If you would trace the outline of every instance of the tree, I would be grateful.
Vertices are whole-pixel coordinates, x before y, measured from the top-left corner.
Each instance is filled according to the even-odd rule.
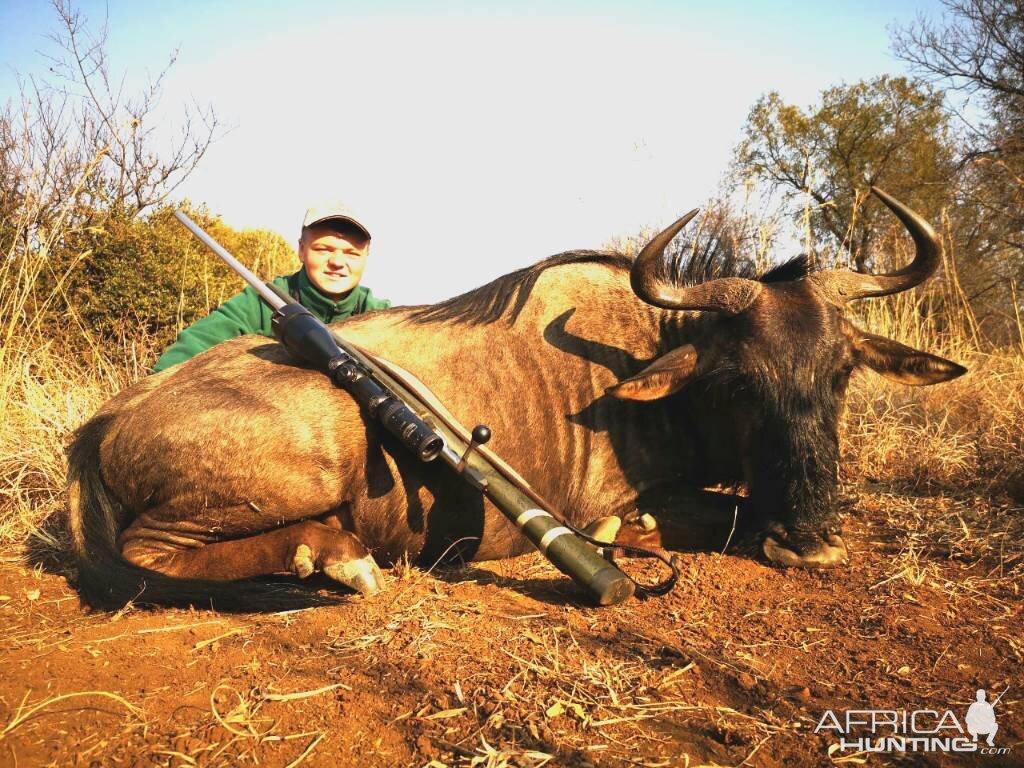
[[[101,225],[107,216],[133,217],[164,201],[195,170],[217,135],[218,121],[212,110],[181,108],[181,134],[167,143],[155,116],[164,78],[174,59],[139,94],[125,94],[123,76],[117,80],[111,73],[106,53],[107,27],[91,28],[86,18],[66,0],[52,0],[57,19],[57,31],[49,36],[54,48],[43,55],[48,66],[45,76],[19,76],[21,90],[19,102],[6,104],[0,112],[0,212],[11,231],[17,228],[23,248],[58,229],[69,235]]]
[[[997,140],[1011,135],[1020,140],[1024,119],[1024,5],[1018,0],[943,0],[947,15],[943,25],[936,25],[922,15],[914,25],[894,31],[893,42],[896,53],[927,78],[944,83],[967,94],[981,96],[992,121],[988,127],[996,132],[989,136],[992,150],[1019,153],[1024,149],[1018,142],[1007,148]]]
[[[63,106],[70,105],[70,126],[77,130],[72,136],[86,153],[103,157],[92,179],[102,195],[103,207],[122,209],[134,215],[162,202],[195,170],[214,140],[219,122],[211,108],[195,110],[183,105],[179,111],[181,127],[180,136],[166,147],[158,148],[160,125],[154,117],[164,78],[176,59],[177,52],[171,55],[168,65],[135,97],[125,96],[121,86],[113,87],[106,50],[108,31],[106,20],[98,30],[91,30],[84,16],[73,8],[70,0],[52,0],[59,22],[58,31],[50,36],[56,51],[47,57],[55,79],[45,83],[40,90],[43,98],[56,100]]]
[[[978,288],[980,297],[990,293],[994,306],[1010,304],[1024,285],[1024,5],[1018,0],[944,0],[945,15],[939,24],[921,16],[914,25],[894,31],[893,40],[894,51],[926,79],[960,93],[982,110],[980,118],[967,117],[974,112],[962,109],[955,110],[966,132],[960,160],[965,178],[960,190],[961,206],[973,220],[972,250],[987,277]]]
[[[868,81],[823,90],[820,103],[805,110],[785,103],[775,91],[764,96],[752,107],[745,129],[745,137],[735,152],[734,173],[742,178],[764,184],[773,192],[781,192],[801,232],[809,255],[817,262],[843,262],[840,252],[847,251],[849,263],[862,272],[877,258],[872,247],[882,221],[888,222],[880,206],[867,206],[868,185],[877,184],[927,215],[936,217],[949,200],[948,186],[955,173],[955,148],[940,94],[902,78],[884,76]]]
[[[294,271],[298,266],[294,249],[278,234],[260,230],[236,231],[202,207],[187,205],[160,205],[141,217],[108,220],[108,227],[89,233],[89,249],[95,257],[88,259],[71,287],[70,296],[90,330],[104,337],[143,335],[152,338],[157,346],[167,346],[181,328],[195,321],[241,289],[244,284],[233,271],[211,254],[172,216],[177,207],[184,207],[195,222],[256,273],[270,277]]]
[[[165,344],[183,324],[187,324],[241,288],[242,282],[214,259],[173,219],[168,198],[196,168],[216,137],[217,121],[211,110],[180,110],[182,129],[176,140],[160,133],[154,116],[166,69],[140,93],[129,95],[109,68],[106,24],[95,30],[67,0],[54,0],[58,32],[52,34],[45,75],[21,77],[21,99],[0,109],[0,371],[7,355],[31,355],[41,339],[82,340],[82,336],[143,336]],[[278,234],[260,231],[236,232],[203,208],[191,209],[192,215],[242,261],[268,277],[295,269],[293,251]],[[57,334],[56,328],[68,328],[72,334]]]

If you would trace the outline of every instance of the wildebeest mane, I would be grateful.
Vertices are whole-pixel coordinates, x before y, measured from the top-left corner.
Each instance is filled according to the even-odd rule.
[[[508,314],[508,325],[514,324],[525,305],[533,288],[543,271],[556,266],[579,263],[596,263],[622,267],[628,269],[631,262],[629,257],[616,253],[587,250],[574,250],[551,256],[537,263],[502,276],[480,287],[441,302],[415,309],[409,317],[410,321],[421,324],[451,320],[474,325],[491,324]]]
[[[758,278],[761,283],[789,282],[806,278],[811,272],[811,265],[808,256],[801,254],[768,270]]]
[[[581,263],[602,264],[628,270],[633,262],[631,257],[621,253],[589,250],[573,250],[551,256],[536,263],[504,275],[480,287],[438,303],[415,308],[408,317],[411,322],[421,324],[451,321],[474,325],[487,325],[506,317],[509,325],[513,325],[522,311],[541,273],[553,267]],[[719,277],[745,277],[767,283],[801,279],[809,274],[810,266],[805,256],[799,256],[774,267],[760,276],[756,276],[749,262],[729,261],[712,266],[678,252],[664,261],[666,278],[681,285]]]

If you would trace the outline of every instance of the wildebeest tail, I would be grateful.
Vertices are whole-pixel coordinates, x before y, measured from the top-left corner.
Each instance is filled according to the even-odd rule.
[[[117,539],[126,521],[126,512],[109,491],[101,477],[99,448],[112,417],[101,415],[92,419],[77,430],[68,449],[68,485],[70,528],[78,569],[78,588],[83,601],[96,608],[117,609],[132,601],[135,605],[193,605],[227,611],[265,611],[284,610],[336,602],[338,598],[320,596],[298,585],[249,580],[231,582],[175,578],[131,564],[122,557]]]

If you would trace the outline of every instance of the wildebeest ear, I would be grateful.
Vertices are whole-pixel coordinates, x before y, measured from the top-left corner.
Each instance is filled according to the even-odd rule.
[[[854,345],[858,362],[888,378],[904,384],[919,386],[945,382],[958,377],[967,372],[966,368],[954,362],[932,354],[914,349],[889,339],[857,330],[857,339]]]
[[[696,348],[692,345],[687,344],[673,350],[657,359],[641,372],[607,389],[606,393],[620,399],[649,401],[659,399],[675,392],[683,386],[692,374],[696,366],[698,354]]]

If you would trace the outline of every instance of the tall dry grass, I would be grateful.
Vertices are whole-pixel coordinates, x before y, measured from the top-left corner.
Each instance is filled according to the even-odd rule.
[[[53,211],[48,168],[39,168],[27,177],[22,202],[11,219],[4,221],[3,262],[0,266],[0,414],[0,549],[8,553],[28,543],[58,548],[62,542],[60,519],[64,506],[64,443],[68,435],[111,394],[140,375],[150,352],[137,342],[115,351],[104,350],[92,337],[66,298],[66,286],[86,253],[67,254],[62,246],[72,226],[73,200],[103,159],[99,154],[84,168],[72,195]],[[88,343],[69,345],[44,320],[55,306],[66,308],[64,329]],[[57,278],[44,281],[53,287],[43,295],[38,289],[46,275]]]
[[[0,360],[0,373],[3,420],[0,424],[0,551],[9,554],[24,544],[56,549],[63,548],[63,527],[65,467],[64,446],[71,432],[115,392],[144,374],[143,361],[151,364],[152,353],[141,351],[138,344],[108,352],[94,351],[85,357],[71,356],[63,344],[40,333],[31,331],[18,337]]]

